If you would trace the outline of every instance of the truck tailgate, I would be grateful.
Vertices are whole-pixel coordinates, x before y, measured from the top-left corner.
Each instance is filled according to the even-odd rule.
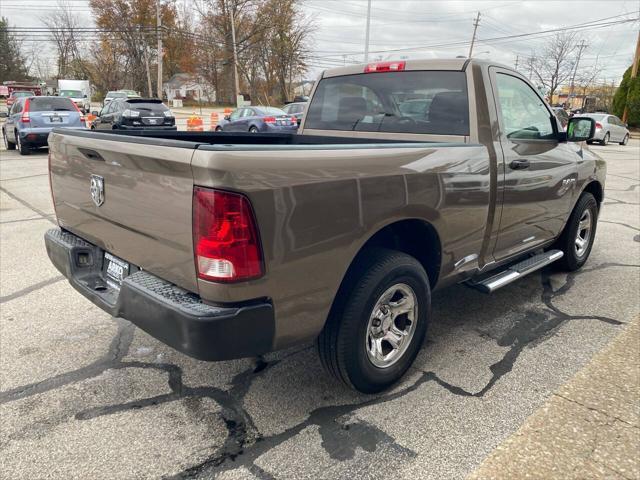
[[[180,147],[167,141],[148,139],[143,143],[136,139],[127,139],[121,136],[93,134],[72,134],[55,132],[49,137],[51,182],[56,212],[60,226],[130,263],[191,291],[198,291],[193,256],[192,231],[192,210],[193,178],[190,164],[195,145],[184,141]],[[91,192],[92,176],[101,177],[103,182],[103,202]]]

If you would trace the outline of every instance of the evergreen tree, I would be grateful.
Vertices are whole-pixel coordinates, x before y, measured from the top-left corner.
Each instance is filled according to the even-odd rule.
[[[613,101],[613,113],[620,118],[622,118],[626,103],[628,110],[628,117],[627,121],[630,126],[640,127],[640,75],[631,80],[631,66],[625,72],[621,83],[615,94]]]
[[[1,17],[0,20],[0,84],[6,80],[23,81],[29,79],[28,71],[20,50],[20,45],[18,41],[9,30],[9,24],[7,18]]]

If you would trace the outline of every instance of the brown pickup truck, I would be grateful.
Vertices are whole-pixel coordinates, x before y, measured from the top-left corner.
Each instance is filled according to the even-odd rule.
[[[154,131],[106,133],[54,130],[49,139],[51,189],[59,226],[45,235],[49,258],[79,292],[113,316],[123,317],[170,346],[201,360],[223,360],[257,355],[316,339],[321,361],[334,377],[363,392],[376,392],[391,386],[409,367],[423,344],[430,316],[430,291],[460,282],[489,293],[553,262],[570,271],[582,267],[590,253],[603,196],[605,164],[583,144],[594,135],[594,120],[573,117],[564,131],[537,90],[517,72],[490,62],[458,59],[379,63],[326,70],[316,84],[298,134],[203,133]]]

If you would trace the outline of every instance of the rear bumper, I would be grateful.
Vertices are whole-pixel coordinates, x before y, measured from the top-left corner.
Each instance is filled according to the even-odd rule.
[[[294,133],[296,132],[298,128],[298,124],[294,125],[287,126],[283,125],[272,125],[265,123],[264,133],[265,132],[269,132],[287,133],[289,132]]]
[[[259,355],[272,350],[275,328],[273,306],[264,300],[240,305],[213,306],[203,303],[199,296],[141,270],[136,271],[124,279],[119,290],[109,285],[104,278],[102,265],[104,253],[101,249],[66,231],[59,229],[51,229],[45,235],[45,242],[48,255],[52,262],[76,290],[112,316],[126,319],[164,343],[192,357],[202,360],[225,360]]]
[[[54,128],[64,128],[76,130],[86,130],[86,126],[76,126],[72,127],[60,126],[48,127],[28,128],[17,131],[22,143],[29,146],[46,146],[48,143],[48,137]]]

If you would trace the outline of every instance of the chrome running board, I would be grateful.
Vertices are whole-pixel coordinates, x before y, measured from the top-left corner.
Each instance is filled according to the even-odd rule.
[[[501,272],[486,279],[475,282],[468,282],[469,286],[477,289],[485,293],[492,293],[500,288],[513,282],[518,279],[542,268],[562,258],[564,254],[561,250],[550,250],[545,252],[535,255],[515,264],[511,265]]]

